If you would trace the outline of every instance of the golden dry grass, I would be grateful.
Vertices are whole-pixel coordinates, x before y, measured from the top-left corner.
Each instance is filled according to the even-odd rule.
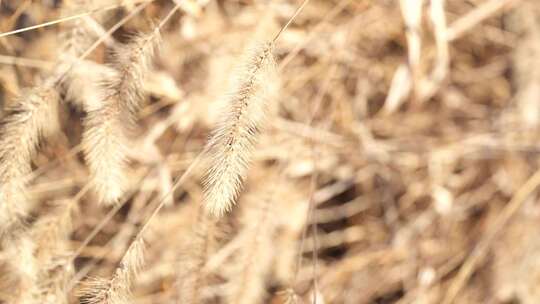
[[[0,248],[0,303],[446,303],[540,303],[540,259],[538,186],[540,182],[538,150],[540,115],[540,4],[535,0],[310,0],[270,49],[276,60],[276,75],[259,75],[260,53],[242,60],[245,49],[257,41],[270,41],[292,17],[302,1],[107,1],[0,1],[0,34],[78,14],[78,18],[0,38]],[[142,43],[160,27],[160,48]],[[116,139],[117,146],[100,146],[93,130],[107,140]],[[179,10],[163,23],[177,2]],[[106,121],[117,128],[103,129]]]

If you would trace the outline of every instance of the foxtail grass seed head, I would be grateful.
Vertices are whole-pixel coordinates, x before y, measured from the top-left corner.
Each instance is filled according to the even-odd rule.
[[[116,49],[113,55],[114,59],[114,66],[118,71],[120,76],[115,84],[114,84],[122,97],[122,106],[128,113],[124,113],[132,123],[134,122],[143,100],[143,83],[145,76],[149,71],[154,57],[161,44],[161,37],[158,31],[153,31],[148,34],[138,34],[133,37],[129,43]]]
[[[242,187],[243,180],[246,176],[254,147],[257,141],[258,135],[264,124],[265,114],[269,103],[275,94],[277,79],[272,51],[273,46],[270,42],[263,44],[258,44],[247,52],[241,66],[233,77],[230,93],[226,96],[226,100],[220,121],[212,134],[208,144],[208,167],[204,179],[204,205],[208,212],[217,216],[221,216],[232,208]]]
[[[99,109],[88,113],[85,119],[85,129],[82,141],[85,153],[86,161],[90,169],[92,182],[99,202],[110,203],[116,203],[122,196],[126,188],[127,178],[125,174],[127,158],[127,143],[124,135],[122,123],[120,117],[119,109],[113,104],[117,102],[117,96],[111,96],[105,100],[108,104]]]
[[[85,119],[85,129],[83,139],[83,147],[92,177],[92,182],[99,201],[109,204],[118,202],[126,190],[128,180],[126,175],[128,156],[129,132],[136,118],[143,96],[142,87],[144,76],[149,70],[154,51],[160,39],[158,32],[154,31],[150,34],[136,36],[131,43],[117,49],[114,56],[115,60],[115,67],[118,71],[117,76],[112,78],[106,85],[104,97],[101,107],[97,101],[86,106],[91,109]]]
[[[0,123],[0,231],[25,215],[28,203],[26,192],[27,175],[31,172],[31,160],[36,152],[41,138],[52,134],[59,130],[58,113],[58,106],[59,96],[53,88],[39,87],[23,93],[15,104],[13,108],[8,109],[6,114]]]

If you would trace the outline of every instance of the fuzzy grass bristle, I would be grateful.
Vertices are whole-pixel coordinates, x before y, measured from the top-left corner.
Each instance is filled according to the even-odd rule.
[[[101,107],[100,109],[89,112],[85,120],[85,131],[83,135],[83,148],[85,152],[85,158],[91,172],[91,180],[94,186],[94,190],[98,196],[98,201],[108,203],[116,203],[122,196],[127,186],[127,182],[125,174],[127,158],[127,142],[124,133],[124,128],[123,123],[120,118],[120,110],[113,104],[118,102],[116,96],[110,96],[104,102],[113,103]]]
[[[143,100],[143,81],[151,66],[156,50],[158,50],[161,44],[161,35],[157,29],[148,34],[138,34],[131,38],[130,43],[117,48],[113,54],[114,60],[114,67],[119,73],[119,78],[112,85],[119,93],[122,98],[122,109],[129,111],[125,114],[131,122],[134,122]]]
[[[0,123],[0,231],[26,214],[28,202],[26,192],[27,175],[31,172],[31,160],[36,152],[41,138],[56,132],[59,128],[58,115],[58,108],[59,96],[53,88],[39,87],[23,93],[15,104],[13,108],[9,109]]]
[[[257,141],[258,135],[263,126],[268,105],[276,94],[276,88],[278,83],[273,54],[273,43],[259,43],[247,51],[241,65],[234,76],[230,91],[226,97],[222,117],[214,130],[208,143],[208,167],[203,181],[204,185],[204,207],[212,214],[219,217],[231,210],[240,191],[247,173],[253,150]]]
[[[83,148],[92,176],[92,182],[99,201],[108,204],[118,203],[127,188],[127,176],[128,148],[131,136],[130,132],[136,119],[136,115],[139,109],[143,95],[143,87],[142,82],[150,67],[155,48],[159,41],[159,32],[152,32],[151,34],[136,36],[133,41],[124,47],[118,48],[114,54],[115,62],[114,66],[118,72],[116,76],[111,78],[105,83],[106,87],[101,105],[97,102],[86,106],[90,109],[85,120],[85,130],[83,138]]]

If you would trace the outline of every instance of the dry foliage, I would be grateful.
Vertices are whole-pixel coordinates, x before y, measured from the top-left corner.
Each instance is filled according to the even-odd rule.
[[[540,304],[540,259],[538,187],[540,183],[538,136],[540,121],[540,3],[535,0],[313,0],[309,1],[105,0],[22,1],[0,0],[0,303],[122,304],[127,303],[355,303],[511,303]]]

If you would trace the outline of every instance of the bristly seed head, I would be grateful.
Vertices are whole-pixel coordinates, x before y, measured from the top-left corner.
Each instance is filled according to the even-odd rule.
[[[108,204],[118,202],[126,190],[128,179],[126,174],[128,157],[129,133],[136,120],[136,115],[141,105],[143,98],[143,80],[150,67],[154,52],[160,40],[158,33],[154,31],[150,34],[136,36],[131,43],[116,50],[115,55],[115,64],[118,74],[107,82],[105,90],[103,102],[94,106],[85,119],[85,131],[83,137],[83,147],[86,159],[91,171],[93,185],[100,201]]]
[[[33,89],[23,93],[13,108],[9,109],[0,123],[0,231],[25,215],[27,207],[26,185],[27,177],[31,170],[30,162],[38,147],[40,138],[53,134],[59,129],[58,114],[58,108],[59,96],[55,89],[43,86]]]
[[[228,95],[220,122],[212,134],[208,144],[208,167],[203,181],[204,187],[204,205],[207,211],[217,216],[221,216],[232,208],[242,187],[243,181],[246,176],[252,153],[259,133],[264,124],[266,110],[270,99],[275,95],[277,80],[271,43],[259,44],[247,52],[246,57],[234,77],[231,91]]]

